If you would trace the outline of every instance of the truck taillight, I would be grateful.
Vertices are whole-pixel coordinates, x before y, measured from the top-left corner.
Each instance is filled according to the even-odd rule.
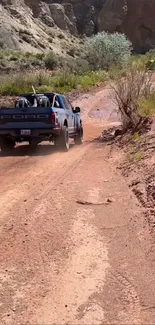
[[[51,123],[55,125],[56,123],[56,117],[55,113],[51,113],[50,117]]]

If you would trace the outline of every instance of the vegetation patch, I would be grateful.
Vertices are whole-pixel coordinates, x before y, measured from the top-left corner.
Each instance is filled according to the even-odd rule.
[[[124,130],[128,130],[131,129],[133,133],[138,131],[142,126],[145,121],[146,113],[146,107],[149,102],[152,109],[152,103],[154,96],[154,92],[152,86],[152,73],[147,71],[146,66],[140,62],[133,62],[127,65],[126,69],[124,70],[124,74],[120,79],[120,76],[116,78],[116,82],[111,85],[112,91],[113,91],[112,96],[118,108],[121,117]]]
[[[155,93],[153,90],[153,92],[148,95],[149,96],[143,97],[139,100],[139,111],[142,116],[147,116],[147,117],[151,115],[154,115],[155,113]]]
[[[117,66],[121,67],[125,65],[129,58],[131,54],[132,46],[130,42],[124,34],[116,33],[111,34],[104,32],[102,32],[87,40],[85,47],[85,55],[93,69],[108,69],[112,66]]]
[[[34,73],[19,74],[12,76],[1,76],[0,83],[0,95],[18,95],[25,92],[31,92],[34,85],[35,89],[40,92],[47,91],[52,91],[60,93],[66,93],[71,91],[74,89],[78,90],[80,85],[80,90],[83,91],[87,90],[93,86],[98,82],[104,82],[107,78],[107,74],[103,71],[91,72],[85,73],[81,75],[68,72],[59,72],[51,73],[47,71],[42,71]]]

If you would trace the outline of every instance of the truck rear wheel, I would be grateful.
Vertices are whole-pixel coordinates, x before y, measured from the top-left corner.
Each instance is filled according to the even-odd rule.
[[[60,136],[56,138],[55,142],[56,146],[60,148],[60,149],[64,151],[68,151],[69,149],[69,135],[68,128],[67,126],[63,126],[63,128]]]
[[[78,133],[74,138],[74,140],[75,144],[79,145],[83,143],[83,128],[81,124],[80,127],[78,131]]]
[[[10,139],[2,139],[0,142],[1,150],[2,152],[7,153],[8,153],[13,150],[15,145],[15,141],[14,141]]]

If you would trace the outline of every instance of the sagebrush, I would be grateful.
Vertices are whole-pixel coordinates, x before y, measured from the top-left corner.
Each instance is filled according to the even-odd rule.
[[[99,33],[86,41],[85,50],[85,55],[90,64],[93,69],[107,69],[111,66],[115,65],[121,67],[126,63],[131,53],[132,48],[131,43],[124,34],[116,33],[111,34],[104,32],[100,33]]]
[[[143,119],[140,109],[140,101],[145,99],[149,97],[153,91],[152,86],[152,74],[146,70],[145,66],[140,64],[140,65],[136,63],[132,63],[127,69],[124,77],[118,77],[115,83],[111,84],[112,92],[112,97],[118,108],[118,112],[120,113],[124,129],[129,129],[137,130],[140,126]]]

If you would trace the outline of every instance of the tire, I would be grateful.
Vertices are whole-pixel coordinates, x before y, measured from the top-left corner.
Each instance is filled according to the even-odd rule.
[[[55,143],[57,147],[64,151],[68,151],[69,149],[69,135],[68,128],[67,126],[63,126],[62,131],[60,136],[56,138]]]
[[[13,140],[9,139],[4,139],[0,141],[1,151],[5,153],[9,153],[9,152],[13,151],[15,144],[15,142]]]
[[[79,145],[83,144],[83,128],[81,124],[80,127],[78,131],[78,133],[74,138],[74,140],[75,144]]]
[[[36,148],[38,144],[38,143],[34,141],[34,142],[30,140],[29,143],[29,144],[32,149],[36,149]]]

